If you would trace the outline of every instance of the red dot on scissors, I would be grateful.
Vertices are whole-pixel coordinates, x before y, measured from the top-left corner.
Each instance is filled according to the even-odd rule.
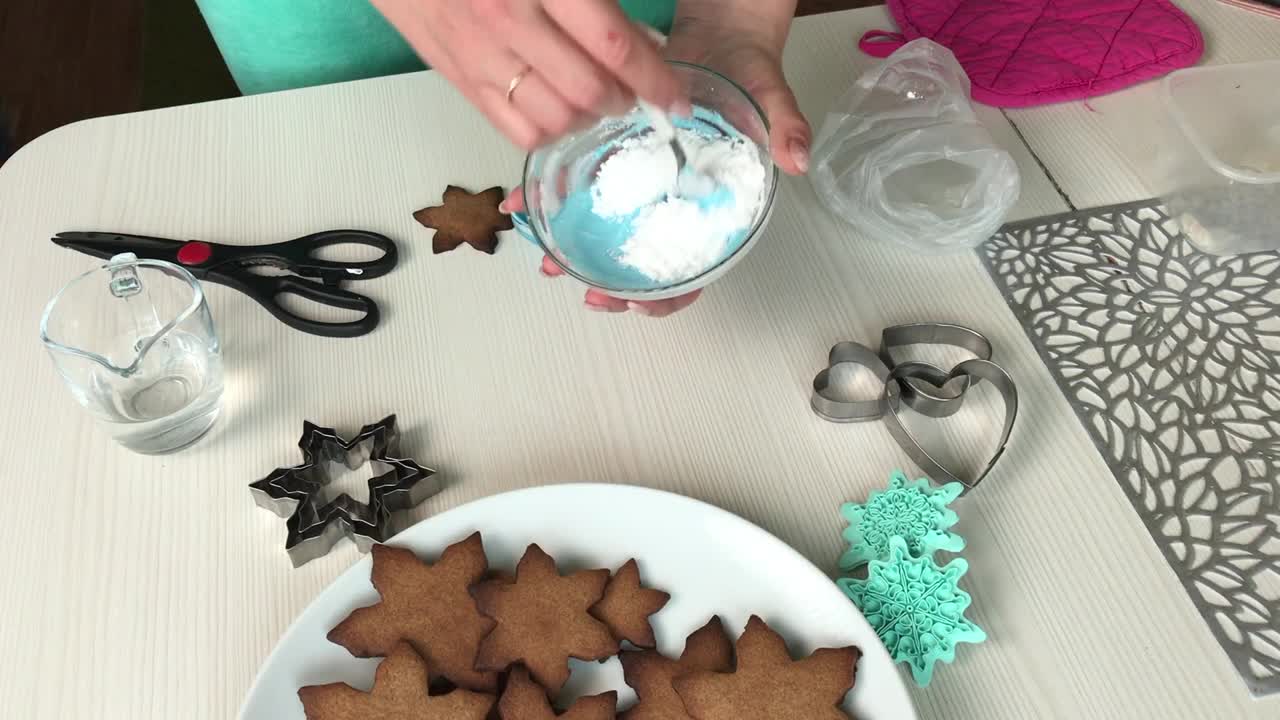
[[[212,248],[209,244],[202,242],[188,242],[181,247],[177,253],[177,261],[183,265],[193,266],[202,264],[209,260],[212,254]]]

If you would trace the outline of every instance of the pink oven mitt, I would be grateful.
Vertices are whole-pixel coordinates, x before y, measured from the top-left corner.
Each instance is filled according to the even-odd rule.
[[[888,7],[901,29],[901,34],[876,31],[866,33],[859,44],[863,51],[878,58],[887,56],[906,42],[924,36],[951,49],[971,79],[973,100],[999,107],[1021,107],[1080,99],[1112,92],[1196,63],[1204,49],[1203,37],[1190,17],[1166,0],[887,0]]]

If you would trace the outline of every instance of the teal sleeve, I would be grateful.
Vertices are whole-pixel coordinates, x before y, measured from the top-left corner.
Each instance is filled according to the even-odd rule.
[[[233,78],[243,93],[252,94],[422,70],[425,66],[401,35],[365,0],[196,0]],[[632,18],[667,32],[670,27],[677,0],[621,0],[622,7]]]
[[[664,33],[669,32],[673,21],[677,0],[620,0],[621,7],[632,19],[655,28]]]

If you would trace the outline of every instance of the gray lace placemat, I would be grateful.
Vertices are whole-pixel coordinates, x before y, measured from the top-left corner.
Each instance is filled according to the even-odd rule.
[[[1149,201],[1009,224],[979,251],[990,273],[1157,544],[1254,695],[1280,692],[1280,254],[1270,253],[1227,258],[1203,254],[1189,244],[1160,204]]]

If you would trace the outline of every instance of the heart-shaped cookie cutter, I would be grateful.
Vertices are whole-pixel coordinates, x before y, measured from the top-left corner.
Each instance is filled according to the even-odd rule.
[[[862,344],[847,341],[836,344],[829,353],[828,365],[814,377],[811,406],[815,414],[831,422],[846,423],[884,419],[893,438],[915,463],[938,484],[957,482],[967,491],[977,486],[989,473],[1006,449],[1017,416],[1018,396],[1014,381],[1003,368],[986,358],[973,358],[960,363],[948,372],[926,362],[912,361],[891,366],[885,360],[889,346],[915,343],[906,341],[913,338],[929,338],[918,342],[955,344],[977,353],[991,355],[990,341],[974,331],[958,326],[933,324],[934,331],[924,324],[891,328],[885,332],[886,343],[879,355]],[[943,417],[953,414],[962,402],[965,391],[985,379],[1000,393],[1004,402],[1003,424],[996,448],[979,474],[968,480],[939,462],[904,425],[901,418],[903,404],[928,417]],[[873,400],[846,400],[835,397],[831,390],[831,371],[841,364],[852,364],[870,370],[884,385],[881,395]],[[950,386],[963,382],[965,390],[950,390]],[[927,412],[921,412],[912,402],[912,397]]]
[[[882,398],[883,417],[892,436],[918,466],[937,483],[959,482],[967,491],[976,487],[987,476],[1006,450],[1016,419],[1018,407],[1018,395],[1015,383],[1005,370],[991,361],[975,358],[959,363],[947,374],[931,364],[919,362],[907,362],[898,365],[891,370]],[[926,450],[902,422],[900,413],[907,379],[916,379],[937,389],[960,377],[969,377],[972,384],[979,380],[986,380],[998,391],[1004,402],[1003,426],[995,449],[980,472],[971,479],[966,479],[945,466]]]
[[[873,421],[883,417],[882,399],[878,398],[861,401],[852,401],[833,398],[830,389],[830,371],[840,364],[851,364],[861,366],[874,374],[881,384],[889,382],[890,369],[877,354],[867,347],[853,342],[842,342],[833,346],[829,354],[829,364],[814,377],[811,405],[815,413],[829,421],[843,423]]]
[[[913,323],[890,327],[882,331],[880,356],[886,366],[891,368],[899,365],[893,354],[893,348],[911,345],[944,345],[956,347],[972,353],[977,359],[991,361],[993,354],[992,344],[986,337],[970,328],[948,323]],[[940,418],[952,415],[962,406],[964,393],[980,379],[976,377],[962,376],[941,385],[935,385],[915,377],[902,377],[902,399],[914,411],[932,418]]]

